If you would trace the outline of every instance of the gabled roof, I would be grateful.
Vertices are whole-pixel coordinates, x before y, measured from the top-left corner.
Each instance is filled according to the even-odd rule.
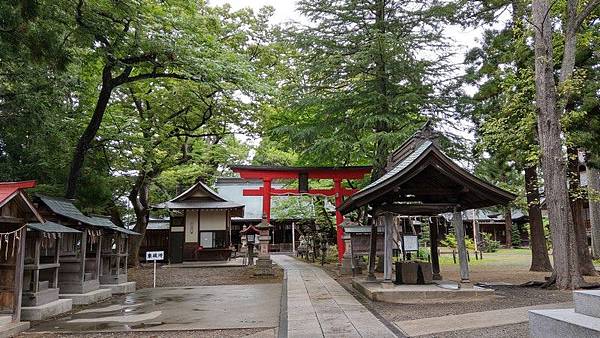
[[[188,189],[176,197],[170,200],[169,202],[180,202],[190,198],[193,198],[195,194],[199,192],[204,193],[206,197],[214,200],[215,201],[219,201],[223,202],[227,200],[221,197],[214,191],[207,186],[207,185],[200,181],[193,185]]]
[[[161,203],[153,207],[155,208],[162,209],[190,209],[213,210],[227,210],[232,211],[231,216],[234,217],[242,217],[244,214],[244,206],[245,205],[229,201],[220,196],[201,181],[199,181],[180,195],[166,202]]]
[[[23,210],[25,210],[28,214],[33,216],[38,222],[43,222],[43,220],[23,190],[29,188],[33,188],[37,185],[35,181],[22,181],[20,182],[0,182],[0,207],[2,207],[12,200],[17,198],[17,202]]]
[[[35,181],[22,181],[20,182],[0,182],[0,206],[2,206],[18,193],[22,189],[33,188],[37,185]]]
[[[428,122],[421,131],[417,133],[390,156],[386,173],[381,177],[347,199],[338,209],[341,213],[346,213],[368,204],[378,207],[384,205],[388,209],[393,209],[402,214],[417,214],[419,208],[424,214],[435,214],[449,211],[454,206],[459,206],[462,210],[482,208],[500,204],[506,204],[514,199],[515,195],[499,188],[475,176],[462,168],[443,153],[437,146],[434,138],[435,134]]]
[[[102,227],[102,225],[95,224],[94,220],[89,217],[85,215],[76,207],[71,200],[66,199],[57,197],[53,197],[42,195],[37,195],[38,198],[53,212],[58,215],[89,225]]]

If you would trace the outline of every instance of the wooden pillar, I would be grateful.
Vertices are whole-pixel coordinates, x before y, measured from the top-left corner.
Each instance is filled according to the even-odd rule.
[[[384,228],[384,282],[392,282],[392,263],[393,233],[392,231],[393,227],[393,217],[392,213],[387,212],[384,216],[385,221]]]
[[[442,277],[440,273],[439,257],[438,246],[438,230],[439,218],[434,216],[433,222],[429,221],[430,233],[431,260],[433,279],[436,280],[442,280]]]
[[[374,273],[375,271],[375,263],[377,256],[376,254],[377,250],[377,223],[378,225],[377,217],[373,217],[373,223],[371,227],[370,247],[369,254],[369,266],[367,280],[370,281],[376,281],[376,277]],[[375,215],[375,212],[372,214]]]
[[[121,264],[121,259],[122,243],[124,239],[124,235],[120,233],[116,233],[115,235],[116,239],[116,273],[118,277],[121,273],[121,267],[120,262]]]
[[[62,236],[64,236],[64,234],[57,234],[57,237],[55,241],[55,251],[53,263],[57,265],[59,264],[59,251],[62,244]],[[58,288],[58,282],[59,266],[57,266],[53,269],[53,273],[52,288]]]
[[[39,267],[40,263],[41,249],[42,234],[41,232],[37,232],[35,236],[34,260],[35,268],[33,271],[33,279],[32,284],[34,285],[31,285],[32,289],[31,289],[33,293],[37,293],[39,290],[39,276],[40,272]]]
[[[15,269],[14,302],[14,312],[12,317],[14,322],[20,322],[21,312],[22,296],[23,276],[25,256],[26,231],[26,227],[23,227],[20,231],[20,238],[18,242],[18,251],[16,252],[15,262],[16,266]],[[13,245],[17,244],[16,243],[16,238],[13,239]]]
[[[82,231],[81,240],[81,249],[80,247],[81,253],[81,262],[80,266],[81,270],[80,272],[81,282],[82,288],[85,281],[85,269],[86,261],[87,241],[87,229],[83,229]]]
[[[467,250],[465,242],[465,231],[461,211],[459,207],[455,207],[454,210],[452,221],[454,227],[460,266],[460,275],[462,283],[469,283],[469,273],[467,255]]]
[[[473,230],[473,234],[474,242],[476,250],[479,250],[482,245],[481,241],[480,226],[477,217],[477,210],[473,208],[472,212],[473,216],[472,224]]]
[[[103,234],[102,232],[97,241],[96,258],[96,274],[95,278],[99,280],[101,273],[101,256],[102,244],[102,240],[104,236],[104,232]]]

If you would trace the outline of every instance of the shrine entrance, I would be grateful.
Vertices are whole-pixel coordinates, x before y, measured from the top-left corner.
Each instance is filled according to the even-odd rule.
[[[262,180],[263,186],[259,188],[249,189],[243,189],[243,196],[257,196],[262,197],[262,213],[270,223],[271,217],[271,200],[272,196],[298,195],[309,195],[334,196],[336,208],[340,206],[343,202],[344,198],[350,196],[357,191],[356,189],[343,187],[343,180],[357,180],[362,179],[371,172],[372,166],[330,167],[288,167],[266,166],[235,166],[231,169],[237,173],[244,179],[255,179]],[[336,210],[336,227],[338,254],[340,260],[344,253],[343,230],[340,226],[343,220],[342,214]],[[309,179],[328,179],[333,180],[333,187],[328,189],[311,189],[309,185]],[[298,180],[298,187],[294,189],[288,189],[272,188],[272,184],[273,180]]]

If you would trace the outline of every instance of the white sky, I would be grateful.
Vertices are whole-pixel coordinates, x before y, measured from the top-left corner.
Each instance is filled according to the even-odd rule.
[[[271,20],[272,24],[279,24],[291,21],[295,21],[303,23],[308,23],[305,18],[299,13],[295,11],[296,1],[292,0],[209,0],[209,5],[222,5],[227,3],[231,5],[234,10],[249,7],[257,10],[265,6],[272,6],[275,10],[274,14]],[[453,63],[460,64],[463,62],[465,53],[470,49],[479,45],[478,41],[482,35],[483,27],[464,29],[458,26],[449,26],[446,32],[448,36],[456,42],[455,49],[456,54]],[[473,140],[474,136],[472,132],[473,124],[469,121],[447,121],[446,125],[442,126],[444,130],[461,136],[467,139]],[[469,93],[473,93],[475,88],[464,88]],[[499,20],[498,26],[502,25],[503,20]]]

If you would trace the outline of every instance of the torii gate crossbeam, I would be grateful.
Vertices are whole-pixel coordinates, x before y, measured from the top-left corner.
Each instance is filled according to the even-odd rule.
[[[362,179],[371,172],[372,167],[368,166],[338,167],[289,167],[255,166],[235,166],[231,169],[238,174],[244,179],[258,179],[263,181],[263,187],[255,189],[243,189],[243,196],[262,196],[262,212],[270,223],[271,209],[271,197],[281,195],[299,195],[303,194],[314,195],[335,196],[335,203],[336,207],[341,205],[344,197],[350,196],[357,191],[355,189],[345,188],[341,185],[343,180],[351,180]],[[292,180],[296,179],[301,180],[303,179],[332,179],[334,183],[334,187],[330,189],[306,189],[304,192],[299,189],[273,189],[271,186],[272,181],[286,179]],[[343,229],[339,226],[343,220],[342,214],[336,210],[336,215],[338,258],[340,262],[345,250],[343,239]]]

